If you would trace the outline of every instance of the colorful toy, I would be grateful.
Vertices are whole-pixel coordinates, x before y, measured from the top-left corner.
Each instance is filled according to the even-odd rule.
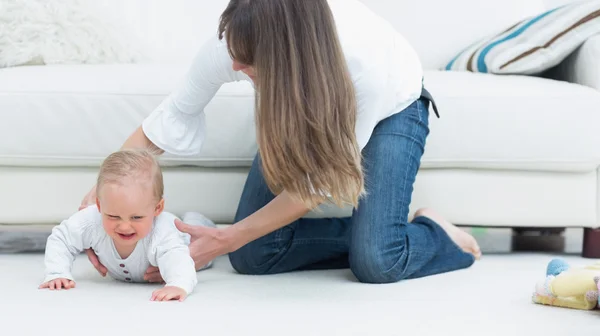
[[[600,262],[581,268],[571,268],[563,259],[554,259],[547,265],[546,277],[545,281],[541,282],[536,285],[536,289],[532,297],[534,303],[559,307],[575,309],[589,310],[600,308]]]

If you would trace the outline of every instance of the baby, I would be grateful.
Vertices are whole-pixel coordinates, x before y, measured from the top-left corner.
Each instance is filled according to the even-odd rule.
[[[40,288],[56,289],[76,287],[71,271],[76,255],[89,248],[93,250],[112,278],[127,282],[143,282],[144,273],[150,265],[158,267],[166,286],[153,292],[151,300],[155,301],[184,300],[194,289],[197,283],[196,270],[188,248],[190,236],[179,231],[174,224],[175,216],[164,211],[163,178],[161,169],[153,154],[146,150],[124,150],[112,154],[106,158],[101,167],[97,181],[97,195],[96,204],[81,210],[54,228],[47,241],[45,256],[46,276]],[[214,223],[197,213],[187,213],[182,220],[191,225],[202,225],[215,227]],[[212,262],[202,268],[210,267]]]

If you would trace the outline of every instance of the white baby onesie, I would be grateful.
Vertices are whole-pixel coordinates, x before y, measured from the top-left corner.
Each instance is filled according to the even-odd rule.
[[[185,235],[175,228],[174,221],[176,216],[165,211],[155,218],[151,232],[144,238],[138,242],[133,252],[128,258],[122,259],[116,250],[113,241],[103,228],[101,214],[94,205],[81,210],[54,228],[47,241],[45,256],[46,275],[44,282],[50,281],[58,278],[65,278],[75,281],[72,275],[72,266],[77,254],[88,248],[93,249],[100,261],[108,270],[108,274],[114,279],[127,282],[145,282],[143,276],[149,266],[159,267],[162,276],[167,286],[176,286],[185,290],[187,294],[191,294],[197,283],[197,276],[193,259],[191,258]]]

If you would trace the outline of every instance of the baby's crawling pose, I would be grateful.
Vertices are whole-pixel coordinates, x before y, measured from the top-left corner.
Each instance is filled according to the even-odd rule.
[[[107,269],[109,275],[115,279],[127,282],[145,282],[144,274],[150,265],[158,267],[166,285],[152,294],[151,300],[158,301],[178,300],[183,301],[194,289],[197,283],[196,269],[188,248],[190,236],[179,231],[174,224],[175,216],[164,211],[163,178],[161,169],[156,159],[150,152],[143,150],[125,150],[111,154],[102,164],[97,183],[97,198],[96,205],[90,206],[78,212],[54,228],[47,242],[45,256],[46,276],[39,288],[58,289],[69,289],[75,287],[75,281],[71,273],[72,266],[76,256],[84,250],[90,248],[95,252],[101,262]],[[188,213],[183,218],[188,224],[214,226],[214,223],[197,213]],[[209,268],[212,262],[200,268]]]

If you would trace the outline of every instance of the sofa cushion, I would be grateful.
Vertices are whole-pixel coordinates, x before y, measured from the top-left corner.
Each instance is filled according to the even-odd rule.
[[[188,68],[183,66],[137,64],[133,65],[86,65],[38,66],[10,68],[0,70],[0,132],[3,140],[0,144],[0,165],[45,166],[98,166],[106,155],[118,149],[131,133],[140,125],[142,121],[170,92]],[[206,109],[208,132],[203,152],[192,164],[212,166],[248,166],[256,150],[253,113],[254,91],[249,83],[225,84]],[[175,158],[166,155],[165,165],[176,165],[189,163],[189,158]]]
[[[430,118],[431,133],[424,158],[424,167],[454,168],[458,167],[500,169],[527,169],[558,171],[594,171],[600,164],[600,109],[600,92],[584,86],[537,77],[487,74],[464,72],[430,71],[425,74],[425,84],[436,100],[440,111],[441,119]]]
[[[424,168],[540,169],[574,171],[588,171],[600,166],[600,115],[596,107],[600,105],[600,92],[582,86],[540,78],[437,71],[426,71],[425,84],[433,94],[440,108],[441,118],[430,118],[431,133],[423,164]],[[109,153],[119,148],[125,140],[170,91],[185,71],[185,66],[131,65],[45,66],[15,68],[0,70],[0,132],[3,140],[0,144],[0,165],[37,166],[98,166]],[[194,158],[165,156],[162,163],[168,166],[183,165],[208,166],[249,166],[257,150],[253,114],[253,91],[248,82],[224,85],[215,98],[207,107],[207,137],[200,155]]]
[[[600,32],[600,1],[585,1],[555,8],[505,28],[487,37],[463,50],[445,66],[446,70],[468,71],[499,74],[538,74],[555,66],[561,62],[589,38]]]

